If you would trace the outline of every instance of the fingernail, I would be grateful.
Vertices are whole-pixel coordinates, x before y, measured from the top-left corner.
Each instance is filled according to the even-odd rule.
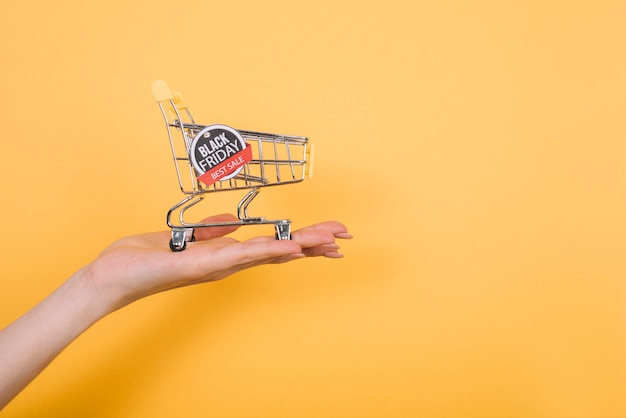
[[[302,253],[298,253],[294,254],[290,254],[282,258],[282,260],[287,261],[289,261],[304,258],[306,257],[306,255]]]
[[[352,239],[353,237],[354,236],[347,232],[345,233],[338,233],[334,235],[336,238],[345,239]]]
[[[328,243],[330,244],[322,244],[321,247],[333,250],[336,250],[340,248],[337,244],[333,243]]]
[[[330,251],[332,252],[327,252],[323,254],[325,257],[332,258],[343,258],[344,256],[343,254],[336,251]]]

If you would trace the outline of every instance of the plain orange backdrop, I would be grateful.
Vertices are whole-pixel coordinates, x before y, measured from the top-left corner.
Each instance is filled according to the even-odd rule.
[[[74,343],[4,411],[4,417],[618,417],[626,416],[626,131],[624,121],[626,98],[626,4],[622,1],[319,1],[315,2],[265,1],[14,1],[0,0],[0,61],[3,251],[0,275],[0,327],[19,316],[119,236],[165,228],[165,213],[180,197],[161,116],[149,90],[153,79],[163,79],[183,93],[198,121],[247,129],[308,136],[316,147],[314,178],[301,184],[264,190],[252,206],[260,215],[292,218],[295,227],[328,219],[343,220],[357,238],[344,244],[344,260],[312,260],[260,268],[218,283],[161,294],[135,304],[102,320]],[[240,194],[226,193],[207,199],[196,215],[233,212]],[[239,237],[272,232],[260,226],[238,231]]]

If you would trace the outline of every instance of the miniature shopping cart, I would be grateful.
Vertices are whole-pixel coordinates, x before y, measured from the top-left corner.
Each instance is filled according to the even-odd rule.
[[[188,242],[194,241],[194,228],[230,226],[274,224],[276,239],[291,239],[290,227],[291,221],[287,219],[269,220],[262,217],[251,217],[248,213],[248,206],[259,193],[259,187],[279,185],[301,182],[311,173],[311,147],[306,137],[237,130],[225,125],[202,125],[195,122],[182,96],[177,92],[171,92],[164,81],[154,81],[152,91],[164,117],[180,188],[186,197],[171,208],[167,214],[167,224],[172,229],[171,251],[184,251]],[[230,190],[249,190],[239,203],[237,209],[238,221],[226,222],[188,222],[184,220],[185,211],[203,200],[205,194]]]

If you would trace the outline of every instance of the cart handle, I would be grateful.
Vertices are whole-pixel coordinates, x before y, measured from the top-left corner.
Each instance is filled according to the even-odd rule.
[[[157,102],[167,101],[171,100],[175,103],[178,110],[184,110],[188,108],[188,107],[181,93],[177,91],[172,92],[164,81],[160,80],[153,81],[152,88],[153,96]]]
[[[152,94],[164,113],[163,114],[168,122],[181,119],[180,112],[182,110],[186,111],[188,117],[193,123],[193,118],[187,106],[187,102],[183,99],[183,95],[176,91],[171,91],[166,82],[162,80],[157,80],[152,83]]]

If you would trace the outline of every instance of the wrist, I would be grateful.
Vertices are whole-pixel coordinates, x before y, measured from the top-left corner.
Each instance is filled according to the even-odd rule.
[[[81,312],[85,319],[92,323],[94,323],[124,305],[119,302],[120,298],[115,296],[111,290],[101,285],[99,281],[95,280],[90,270],[91,265],[86,265],[69,278],[61,288],[66,288],[67,296],[75,303],[75,308]]]

